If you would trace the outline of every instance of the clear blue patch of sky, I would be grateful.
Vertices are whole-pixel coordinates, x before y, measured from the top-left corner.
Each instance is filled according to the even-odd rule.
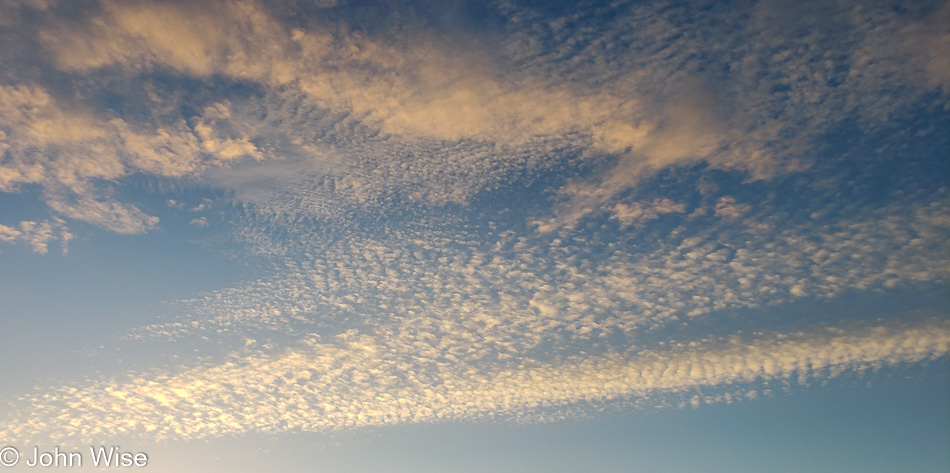
[[[213,193],[192,188],[172,193],[157,192],[153,189],[136,189],[132,186],[119,190],[149,213],[160,217],[160,228],[141,235],[119,235],[88,224],[70,221],[70,229],[76,236],[65,255],[58,251],[58,243],[52,241],[49,255],[35,255],[24,245],[5,245],[0,251],[0,301],[0,320],[5,325],[0,334],[0,358],[13,361],[3,391],[22,392],[36,380],[48,377],[78,379],[104,361],[115,362],[115,355],[98,351],[100,344],[114,352],[118,339],[129,329],[182,316],[183,307],[169,302],[197,297],[201,292],[228,287],[258,275],[262,268],[248,263],[253,259],[238,260],[226,251],[231,245],[230,236],[189,224],[191,219],[202,213],[189,210],[211,199],[213,205],[204,214],[227,211],[228,201]],[[171,196],[177,197],[183,205],[182,209],[168,207],[165,201]],[[22,194],[10,197],[23,198]]]

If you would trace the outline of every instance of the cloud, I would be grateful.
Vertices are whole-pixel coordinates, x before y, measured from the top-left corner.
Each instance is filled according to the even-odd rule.
[[[855,88],[871,97],[875,94],[880,94],[873,110],[868,110],[872,119],[885,120],[899,115],[913,94],[895,93],[916,89],[937,93],[933,105],[938,107],[945,106],[950,95],[950,64],[945,56],[935,52],[947,45],[950,39],[944,25],[950,18],[950,5],[927,2],[919,3],[906,2],[893,9],[853,8],[851,19],[853,26],[865,36],[854,54],[854,64],[849,75],[849,80],[855,83]],[[847,98],[852,102],[868,100],[855,94]]]
[[[96,439],[124,434],[187,439],[252,432],[277,432],[502,416],[556,418],[601,402],[698,405],[757,397],[760,384],[797,377],[801,381],[946,356],[950,329],[944,319],[864,325],[673,342],[656,338],[695,323],[724,323],[723,313],[866,291],[947,283],[950,223],[945,190],[899,195],[887,204],[862,202],[842,211],[829,194],[815,195],[806,219],[769,198],[756,200],[737,190],[722,196],[700,181],[700,197],[647,195],[638,188],[670,168],[737,171],[754,182],[808,169],[823,132],[854,119],[863,132],[878,130],[926,100],[935,111],[946,100],[942,61],[918,45],[941,45],[940,14],[900,16],[885,4],[716,4],[705,14],[686,6],[615,3],[576,19],[525,6],[496,3],[500,34],[469,43],[434,29],[394,28],[383,33],[348,23],[339,12],[299,18],[290,2],[106,2],[66,19],[53,3],[34,24],[50,73],[38,78],[7,76],[0,85],[0,192],[38,186],[51,212],[126,235],[157,229],[160,221],[114,191],[136,174],[192,181],[232,191],[245,217],[236,238],[269,259],[271,274],[180,302],[184,315],[131,330],[127,342],[209,347],[229,355],[189,360],[190,366],[126,372],[123,380],[79,383],[24,398],[3,433],[16,438],[47,431]],[[43,253],[58,231],[63,245],[72,237],[60,218],[0,227],[0,242],[26,244]],[[481,198],[503,196],[525,184],[553,194],[553,206],[504,202],[504,209],[467,207]],[[168,208],[204,210],[172,199],[166,199]],[[577,223],[603,214],[590,228]],[[205,216],[188,223],[207,227]],[[106,89],[120,98],[98,98]]]
[[[612,217],[620,222],[622,226],[628,226],[635,223],[656,219],[662,214],[677,213],[681,213],[685,212],[685,205],[676,203],[667,198],[663,198],[647,203],[643,203],[635,202],[631,204],[620,203],[616,204],[612,210]]]
[[[301,93],[306,102],[361,117],[364,124],[411,143],[421,139],[423,147],[435,147],[438,142],[485,142],[500,146],[521,148],[538,139],[556,141],[565,135],[579,134],[577,145],[609,153],[643,149],[643,166],[660,167],[700,159],[723,140],[694,93],[685,94],[680,102],[656,117],[657,107],[648,110],[640,96],[623,91],[630,86],[628,78],[594,88],[552,82],[542,74],[524,75],[500,68],[493,58],[480,51],[457,51],[421,38],[398,38],[384,42],[353,32],[334,33],[318,24],[308,25],[310,29],[287,28],[252,2],[242,2],[222,8],[186,7],[174,3],[152,4],[105,2],[103,12],[89,23],[101,25],[94,30],[62,24],[40,35],[63,69],[82,73],[115,66],[135,71],[142,68],[167,67],[183,74],[202,77],[217,75],[256,82],[269,90],[289,90]]]
[[[587,172],[561,183],[556,208],[531,220],[544,232],[572,226],[583,218],[618,209],[618,200],[661,170],[704,162],[715,168],[741,171],[756,180],[807,168],[805,157],[827,129],[858,116],[869,131],[881,126],[942,86],[941,63],[925,46],[945,40],[938,26],[947,9],[901,16],[882,3],[858,7],[842,2],[819,8],[808,2],[789,15],[780,1],[751,6],[721,4],[700,18],[686,6],[666,8],[648,4],[614,4],[580,22],[530,7],[506,3],[495,6],[501,31],[472,43],[433,27],[391,28],[378,35],[346,22],[346,4],[322,18],[300,16],[291,2],[269,7],[252,1],[203,3],[106,1],[79,16],[59,17],[54,4],[36,25],[39,44],[50,54],[59,73],[114,83],[126,101],[152,113],[141,116],[121,115],[74,94],[54,97],[44,86],[26,81],[4,85],[5,143],[9,153],[0,169],[0,189],[11,191],[31,182],[84,193],[138,172],[173,178],[206,177],[211,183],[235,186],[238,196],[275,209],[288,206],[334,215],[398,200],[429,206],[462,204],[522,178],[578,167]],[[145,93],[160,73],[171,75],[169,94]],[[176,90],[175,82],[198,78],[206,84],[202,92]],[[227,85],[253,88],[254,93],[227,93]],[[230,169],[247,158],[261,165]],[[92,208],[76,215],[101,215]],[[27,152],[38,144],[44,153]],[[228,98],[210,97],[212,89]]]
[[[742,218],[746,214],[751,211],[752,207],[746,204],[737,203],[735,198],[731,196],[724,196],[719,199],[714,210],[716,216],[722,217],[731,220],[737,220]]]
[[[259,158],[259,154],[246,138],[223,137],[217,130],[218,124],[227,118],[227,106],[220,104],[208,108],[189,125],[180,120],[151,132],[140,130],[118,117],[105,118],[79,105],[63,103],[41,86],[32,84],[0,85],[0,145],[4,154],[0,166],[0,191],[15,192],[21,185],[36,184],[43,186],[49,208],[63,216],[95,224],[117,233],[132,234],[148,231],[157,225],[157,218],[145,214],[134,205],[116,201],[107,195],[108,184],[137,172],[173,178],[193,175],[203,167],[223,165],[240,157]]]
[[[256,432],[317,431],[377,425],[475,419],[498,416],[533,419],[539,410],[566,407],[576,403],[604,402],[681,396],[695,407],[701,402],[731,402],[735,398],[755,398],[746,387],[733,394],[731,386],[797,378],[799,382],[832,378],[846,372],[925,361],[945,356],[950,349],[950,326],[945,319],[913,323],[862,326],[749,337],[737,336],[705,342],[696,342],[626,354],[606,354],[552,364],[527,362],[510,368],[494,370],[465,365],[450,358],[431,358],[427,353],[384,344],[377,337],[352,330],[327,339],[309,335],[293,348],[236,355],[225,363],[200,366],[176,372],[125,375],[126,381],[105,381],[85,387],[64,387],[39,396],[25,396],[19,416],[5,423],[3,434],[14,439],[42,432],[56,438],[75,437],[92,441],[120,435],[191,439]],[[714,396],[709,389],[727,388]]]
[[[155,228],[158,224],[159,218],[146,214],[134,206],[120,203],[112,199],[102,198],[87,194],[76,197],[61,194],[51,196],[47,199],[47,203],[52,210],[64,216],[102,226],[108,230],[121,234],[141,234]]]
[[[390,222],[379,238],[357,230],[314,232],[313,225],[266,227],[269,216],[253,221],[245,235],[264,254],[275,258],[274,275],[184,301],[182,311],[190,315],[136,329],[128,335],[137,340],[183,339],[213,335],[220,340],[274,333],[328,330],[352,320],[396,331],[402,325],[425,327],[438,321],[456,333],[467,333],[463,339],[442,338],[442,350],[469,353],[524,355],[549,342],[558,347],[548,354],[562,355],[596,346],[605,349],[619,343],[610,341],[620,332],[628,343],[641,337],[644,329],[660,327],[725,310],[763,308],[806,298],[831,299],[849,291],[879,290],[922,283],[943,283],[949,278],[947,259],[933,256],[947,254],[948,206],[941,196],[931,203],[896,203],[862,217],[819,223],[814,218],[788,219],[766,204],[747,208],[738,218],[670,216],[681,224],[649,251],[641,248],[643,236],[632,231],[625,239],[608,229],[567,239],[523,235],[496,225],[496,233],[489,235],[448,226]],[[658,207],[678,209],[680,204],[660,201]]]
[[[73,234],[69,231],[63,219],[54,219],[39,222],[29,221],[21,221],[17,226],[13,227],[0,224],[0,242],[10,244],[23,243],[30,247],[33,252],[44,255],[48,253],[48,245],[50,241],[59,240],[64,254],[68,252],[68,242],[73,238]]]
[[[438,43],[411,38],[383,42],[354,32],[313,24],[307,29],[285,27],[252,2],[233,3],[221,8],[187,7],[172,3],[158,5],[106,2],[102,13],[88,23],[101,25],[94,30],[72,24],[58,25],[41,34],[45,45],[55,54],[59,68],[78,73],[96,74],[98,70],[114,67],[134,71],[153,68],[170,68],[180,74],[201,77],[226,77],[238,81],[251,81],[263,87],[268,101],[290,101],[293,108],[320,107],[359,118],[363,125],[397,138],[396,147],[405,147],[418,156],[414,174],[427,170],[423,186],[438,187],[448,177],[455,188],[439,192],[447,195],[435,202],[463,202],[471,192],[467,179],[451,177],[460,164],[466,178],[476,178],[475,192],[488,180],[480,174],[496,166],[481,160],[519,158],[538,138],[554,142],[575,131],[598,136],[597,141],[612,150],[636,124],[621,123],[636,112],[636,99],[588,90],[578,91],[537,78],[512,79],[478,51],[454,51]],[[301,143],[300,128],[279,128],[269,130],[289,136],[286,141],[297,142],[294,148],[312,155],[315,144],[319,160],[327,137],[316,137],[317,143]],[[435,156],[445,154],[447,140],[464,152],[479,143],[495,158],[482,151],[441,165]],[[354,157],[365,150],[346,136],[332,151]],[[384,162],[386,170],[406,174],[390,162]],[[368,182],[361,185],[380,186],[381,182]],[[270,122],[251,126],[273,127]],[[373,158],[387,151],[376,149]],[[604,132],[589,131],[606,127]],[[277,123],[287,118],[276,116]]]
[[[15,19],[21,15],[23,9],[44,10],[54,5],[57,0],[0,0],[0,26],[4,26],[15,22]]]
[[[745,6],[713,5],[702,20],[691,22],[688,37],[669,40],[657,31],[685,31],[673,17],[693,17],[688,6],[652,11],[650,6],[634,7],[622,21],[639,26],[586,34],[591,49],[623,37],[623,44],[651,44],[662,53],[623,57],[625,64],[642,70],[641,83],[654,85],[653,93],[664,99],[649,132],[629,143],[630,148],[613,150],[618,156],[612,165],[590,178],[570,181],[559,190],[560,204],[549,217],[533,220],[542,232],[573,225],[583,218],[611,209],[613,200],[635,189],[663,169],[705,162],[712,167],[744,172],[753,180],[769,179],[777,175],[806,169],[810,163],[807,157],[829,129],[857,118],[865,131],[873,133],[914,109],[945,106],[948,97],[943,62],[932,57],[930,45],[947,41],[947,35],[934,25],[947,15],[947,7],[905,5],[914,13],[903,15],[881,2],[859,6],[844,2],[818,3],[758,2],[749,16]]]

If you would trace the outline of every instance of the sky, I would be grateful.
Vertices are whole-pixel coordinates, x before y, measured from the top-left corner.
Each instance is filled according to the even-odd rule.
[[[149,472],[576,472],[944,472],[950,459],[950,3],[935,1],[654,1],[164,0],[0,0],[0,464],[23,471],[36,452],[79,452],[84,470],[95,471],[90,446],[147,454]]]

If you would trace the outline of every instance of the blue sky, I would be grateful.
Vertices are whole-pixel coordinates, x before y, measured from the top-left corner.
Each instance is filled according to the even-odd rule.
[[[479,2],[241,1],[237,2],[0,0],[0,270],[1,446],[77,449],[103,444],[149,453],[153,471],[347,471],[941,471],[948,462],[950,309],[950,133],[950,5],[939,2]]]

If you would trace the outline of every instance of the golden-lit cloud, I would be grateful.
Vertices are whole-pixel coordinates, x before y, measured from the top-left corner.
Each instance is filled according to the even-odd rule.
[[[49,242],[59,240],[64,255],[68,249],[68,242],[73,238],[73,234],[67,228],[63,220],[54,218],[52,221],[44,220],[40,222],[28,221],[21,221],[17,226],[7,226],[0,223],[0,242],[11,244],[23,243],[30,247],[33,252],[40,254],[47,254]]]
[[[821,181],[786,186],[812,189],[816,200],[791,211],[785,202],[802,196],[748,189],[816,166],[828,131],[843,125],[876,136],[913,106],[926,112],[947,108],[948,84],[943,7],[932,15],[899,15],[883,4],[869,7],[840,2],[817,6],[768,1],[750,5],[714,5],[710,14],[696,14],[690,5],[610,4],[597,12],[602,29],[526,6],[494,4],[502,32],[472,41],[423,27],[375,31],[333,16],[297,17],[291,3],[104,1],[64,14],[57,2],[0,0],[0,15],[22,16],[32,30],[0,17],[0,28],[23,41],[0,52],[19,61],[39,47],[38,64],[0,78],[0,193],[35,191],[52,216],[0,223],[0,244],[22,244],[43,255],[52,241],[70,242],[67,218],[131,236],[160,228],[159,213],[121,193],[122,186],[143,177],[223,192],[236,206],[227,221],[238,245],[266,261],[266,274],[178,302],[179,312],[125,332],[114,344],[177,353],[199,346],[217,355],[184,357],[181,366],[152,360],[153,369],[121,370],[24,395],[2,425],[5,438],[74,436],[96,440],[128,435],[160,439],[192,439],[257,432],[321,431],[349,427],[505,417],[528,420],[559,419],[603,403],[694,406],[756,397],[773,382],[825,380],[841,374],[942,358],[950,349],[950,326],[942,313],[910,321],[906,313],[874,322],[834,321],[813,313],[780,331],[767,331],[735,313],[800,303],[822,303],[850,294],[946,284],[950,276],[950,209],[946,189],[874,193],[874,199],[842,203],[837,196],[851,185],[849,172],[821,173]],[[162,195],[159,210],[184,214],[182,228],[213,230],[209,202]],[[471,203],[508,198],[514,189],[522,200],[477,208]],[[664,334],[680,327],[694,336],[675,342]],[[736,181],[728,190],[709,183],[721,174]],[[695,325],[734,335],[691,334]]]
[[[468,366],[450,358],[433,358],[424,353],[384,344],[376,337],[353,330],[328,338],[309,336],[292,348],[236,355],[225,362],[168,373],[128,374],[123,381],[101,382],[86,387],[65,387],[42,395],[23,398],[21,414],[5,422],[4,437],[23,438],[41,433],[57,439],[72,437],[93,441],[121,435],[159,439],[190,439],[255,432],[320,431],[348,427],[477,419],[490,417],[553,418],[541,415],[546,408],[562,408],[578,403],[638,400],[644,405],[663,406],[671,398],[692,403],[731,402],[756,395],[757,389],[735,388],[738,383],[766,385],[771,381],[797,379],[799,383],[836,377],[843,373],[924,361],[944,356],[950,351],[950,326],[945,319],[889,326],[877,325],[742,337],[736,336],[708,342],[693,342],[626,354],[618,353],[572,359],[557,364],[524,362],[508,368]]]
[[[167,128],[161,127],[152,131],[139,130],[118,117],[103,118],[86,109],[62,103],[41,86],[21,84],[10,86],[0,85],[0,149],[5,153],[0,168],[0,191],[13,192],[25,185],[42,184],[50,209],[66,217],[97,224],[118,233],[133,234],[148,231],[157,225],[157,218],[145,214],[134,205],[120,202],[109,196],[103,185],[137,172],[169,177],[186,177],[207,166],[218,166],[241,157],[258,158],[260,152],[245,138],[222,137],[211,128],[218,121],[227,119],[227,107],[221,104],[207,109],[189,125],[181,120]]]
[[[530,420],[562,418],[605,402],[629,402],[640,406],[695,405],[755,398],[775,380],[827,380],[843,373],[945,357],[950,346],[950,329],[945,318],[917,321],[857,322],[787,332],[651,342],[649,328],[681,323],[697,317],[718,318],[714,311],[733,308],[760,308],[807,297],[832,298],[845,291],[876,290],[915,283],[947,281],[948,264],[933,254],[946,254],[947,206],[937,201],[866,220],[839,221],[830,227],[805,222],[752,242],[746,240],[750,208],[736,219],[720,216],[722,225],[686,233],[655,253],[636,256],[623,251],[577,258],[562,241],[547,246],[512,233],[487,246],[474,235],[392,231],[385,241],[350,234],[329,245],[302,236],[295,243],[321,256],[311,259],[286,259],[276,276],[188,301],[193,317],[146,327],[130,335],[139,343],[171,338],[176,344],[211,337],[231,347],[244,346],[229,357],[188,368],[168,368],[155,373],[127,373],[127,381],[64,388],[30,400],[34,424],[90,438],[114,434],[182,438],[486,418],[496,416]],[[297,340],[289,346],[268,341],[277,333]],[[73,419],[76,425],[61,427],[54,419]],[[609,341],[619,331],[627,338],[622,344]]]
[[[787,27],[782,2],[764,2],[750,18],[741,8],[718,6],[716,25],[697,22],[695,37],[719,34],[731,50],[718,65],[696,62],[710,45],[674,34],[679,8],[661,9],[651,5],[614,5],[605,27],[594,33],[558,18],[538,19],[533,30],[524,22],[509,21],[497,49],[462,48],[454,41],[440,41],[425,29],[380,37],[328,20],[286,21],[294,13],[252,2],[103,2],[80,20],[53,17],[42,23],[36,40],[54,59],[54,67],[68,74],[117,81],[147,80],[152,73],[252,85],[260,96],[231,103],[181,103],[181,96],[151,96],[155,109],[198,108],[195,118],[149,117],[142,123],[82,104],[82,100],[53,97],[37,83],[6,84],[2,93],[4,144],[10,155],[0,167],[0,188],[9,191],[26,182],[68,186],[104,206],[125,206],[127,217],[136,213],[130,204],[116,203],[92,189],[135,172],[174,177],[192,177],[248,158],[274,163],[264,175],[277,179],[330,178],[335,184],[323,206],[336,207],[335,198],[362,207],[394,193],[428,205],[459,204],[515,176],[576,165],[573,156],[597,166],[592,177],[568,180],[558,191],[560,202],[551,213],[531,219],[542,233],[573,225],[586,217],[618,210],[615,200],[661,170],[704,162],[762,179],[807,167],[806,152],[829,126],[858,114],[867,128],[879,127],[904,106],[944,87],[946,69],[925,45],[936,45],[945,39],[936,25],[947,9],[919,21],[846,4],[832,5],[836,15],[820,15],[804,6],[797,12],[808,33]],[[498,12],[514,19],[536,16],[531,8],[505,5]],[[139,224],[113,224],[113,231],[140,232],[153,227],[139,217]],[[574,37],[575,48],[542,45],[552,37]],[[122,214],[88,209],[64,214],[73,218]],[[651,52],[597,45],[653,44]],[[247,183],[243,180],[217,173],[216,183]],[[712,65],[731,71],[725,77],[704,71]],[[24,151],[32,146],[46,149],[43,159]],[[858,41],[832,32],[853,30]],[[822,47],[802,48],[820,40]]]

